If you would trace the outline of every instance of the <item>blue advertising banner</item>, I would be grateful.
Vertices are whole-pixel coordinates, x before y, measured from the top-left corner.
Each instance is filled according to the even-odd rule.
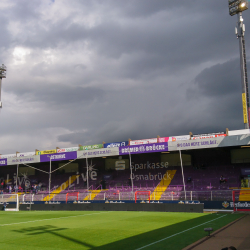
[[[124,141],[122,142],[118,142],[106,143],[104,144],[104,148],[120,147],[124,146],[128,146],[128,141]]]
[[[164,151],[168,151],[168,142],[165,142],[161,143],[157,143],[141,145],[136,145],[124,147],[120,147],[119,150],[119,155],[126,155],[130,153],[131,154],[149,153],[160,152]]]
[[[6,166],[7,164],[7,159],[0,159],[0,166]]]
[[[51,161],[56,161],[67,160],[76,159],[77,157],[77,151],[72,151],[74,152],[70,152],[60,153],[52,154],[40,155],[40,162],[46,162],[50,161],[51,158]]]

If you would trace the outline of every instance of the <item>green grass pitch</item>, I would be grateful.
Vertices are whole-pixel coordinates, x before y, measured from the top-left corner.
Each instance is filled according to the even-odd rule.
[[[215,214],[181,213],[155,212],[123,212],[117,211],[113,212],[97,211],[32,211],[6,212],[2,211],[0,214],[0,242],[1,250],[27,250],[44,249],[51,250],[68,249],[121,250],[126,249],[130,250],[143,249],[147,250],[152,249],[164,249],[179,250],[205,236],[204,227],[213,227],[215,230],[242,216],[238,214]]]

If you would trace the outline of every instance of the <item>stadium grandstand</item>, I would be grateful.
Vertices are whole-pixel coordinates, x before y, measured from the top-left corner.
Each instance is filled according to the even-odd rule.
[[[227,129],[223,132],[196,135],[191,132],[187,135],[171,137],[158,137],[149,139],[133,140],[84,146],[80,145],[70,148],[59,148],[42,151],[36,150],[29,152],[0,155],[0,178],[2,198],[10,194],[17,194],[20,206],[30,204],[54,204],[115,203],[119,202],[128,203],[134,202],[139,203],[204,204],[204,209],[221,209],[225,210],[250,209],[250,196],[247,192],[250,184],[250,145],[250,129],[231,131]],[[4,205],[4,200],[0,200],[0,204]],[[233,196],[233,191],[239,191]]]

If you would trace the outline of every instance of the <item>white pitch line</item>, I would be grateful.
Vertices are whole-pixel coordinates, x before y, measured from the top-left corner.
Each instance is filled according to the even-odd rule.
[[[158,243],[165,240],[180,234],[188,231],[203,225],[213,221],[221,218],[227,215],[222,215],[224,216],[221,216],[217,218],[206,222],[201,224],[185,230],[180,232],[167,237],[152,243],[144,246],[140,248],[135,249],[138,250],[143,249],[147,247]]]
[[[90,214],[78,215],[73,216],[61,217],[46,219],[38,220],[30,221],[22,222],[7,224],[0,224],[0,227],[4,226],[15,225],[29,223],[38,222],[50,220],[61,219],[70,218],[83,216],[94,215],[106,213],[112,212],[110,211],[107,212],[95,213]]]

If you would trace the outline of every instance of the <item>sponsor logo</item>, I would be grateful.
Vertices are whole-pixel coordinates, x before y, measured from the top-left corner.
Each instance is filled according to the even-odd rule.
[[[226,201],[225,200],[222,204],[222,206],[225,208],[227,208],[231,205]]]

